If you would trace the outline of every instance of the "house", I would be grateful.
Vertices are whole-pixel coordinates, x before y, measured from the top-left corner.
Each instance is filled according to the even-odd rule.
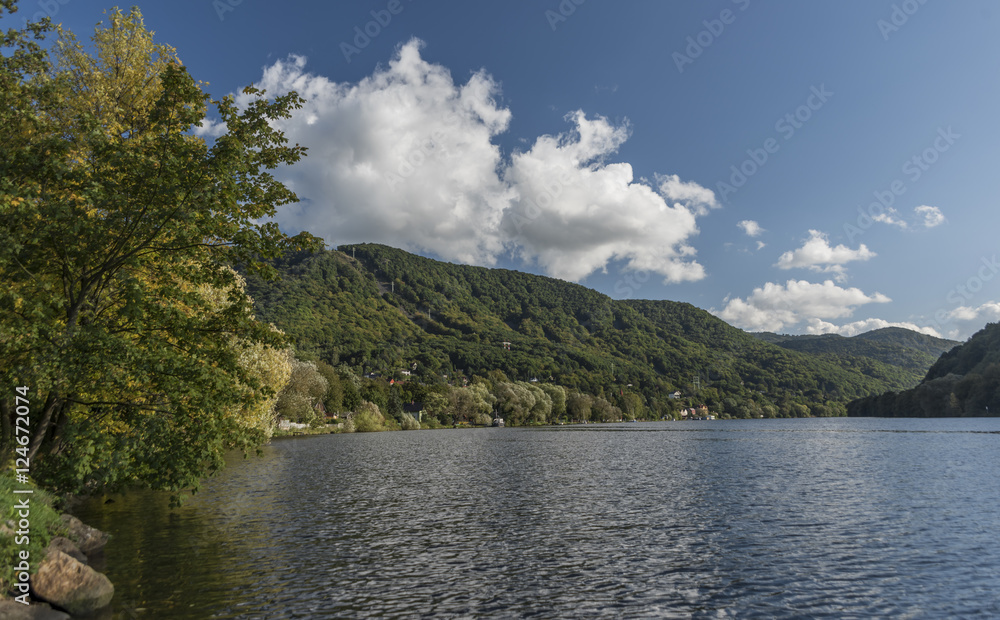
[[[670,394],[668,394],[668,398],[673,400],[677,400],[681,398],[682,397],[682,393],[678,390]]]

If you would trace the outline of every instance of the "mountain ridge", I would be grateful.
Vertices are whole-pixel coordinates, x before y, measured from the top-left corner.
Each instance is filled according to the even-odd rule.
[[[863,417],[975,417],[1000,415],[1000,324],[991,322],[967,341],[944,353],[928,370],[922,381],[915,387],[899,392],[891,391],[854,400],[847,405],[848,415]]]
[[[379,244],[355,244],[312,255],[292,255],[275,263],[283,279],[269,284],[248,277],[248,288],[261,318],[281,328],[292,338],[300,355],[388,375],[407,368],[426,381],[502,372],[511,378],[548,380],[589,394],[624,397],[627,391],[640,395],[653,415],[666,415],[683,405],[707,403],[714,411],[737,417],[824,415],[843,415],[847,400],[913,386],[918,379],[911,369],[863,356],[837,358],[795,351],[761,340],[688,303],[662,300],[616,300],[578,284],[517,271],[445,263]],[[669,397],[679,391],[683,402]]]

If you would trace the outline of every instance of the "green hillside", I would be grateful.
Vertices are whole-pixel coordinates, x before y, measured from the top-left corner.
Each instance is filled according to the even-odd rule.
[[[940,356],[960,343],[956,341],[937,338],[906,329],[890,327],[868,332],[851,337],[846,337],[834,334],[818,335],[780,335],[766,332],[753,334],[757,338],[790,350],[813,354],[834,362],[849,363],[859,368],[877,362],[900,369],[907,385],[903,387],[912,387],[919,383],[928,369]],[[872,367],[872,372],[878,372],[877,368]]]
[[[847,400],[913,385],[913,376],[902,367],[860,356],[843,359],[794,351],[760,340],[691,305],[666,301],[617,301],[580,285],[515,271],[449,264],[421,257],[383,245],[361,244],[313,255],[293,255],[276,264],[282,280],[265,285],[250,277],[248,284],[260,317],[282,328],[293,339],[299,355],[350,366],[357,372],[399,376],[403,369],[428,382],[453,381],[500,371],[513,380],[551,382],[585,393],[615,398],[638,394],[652,418],[688,405],[705,403],[715,412],[738,417],[824,415],[843,414]],[[679,401],[667,397],[677,390],[684,395]]]
[[[954,417],[1000,415],[1000,324],[993,323],[973,335],[967,342],[946,352],[931,366],[922,382],[915,388],[898,393],[890,392],[853,401],[848,406],[849,416],[904,417]]]

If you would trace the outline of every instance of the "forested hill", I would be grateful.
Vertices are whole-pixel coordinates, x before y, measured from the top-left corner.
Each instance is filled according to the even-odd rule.
[[[312,255],[293,255],[276,264],[283,279],[265,284],[250,277],[248,284],[260,317],[278,326],[293,338],[299,355],[350,366],[360,371],[399,376],[404,369],[425,381],[458,380],[499,370],[512,379],[550,381],[588,394],[616,397],[639,394],[652,417],[684,405],[706,403],[714,412],[743,417],[763,415],[841,415],[849,399],[914,385],[911,371],[869,357],[840,360],[789,350],[756,338],[691,305],[665,301],[617,301],[577,284],[514,271],[442,263],[382,245],[360,244]],[[675,390],[683,394],[682,400],[667,399]]]
[[[841,363],[850,360],[855,364],[863,364],[865,359],[875,360],[899,368],[906,373],[912,385],[916,385],[925,375],[928,368],[944,353],[961,344],[955,341],[938,338],[901,328],[889,327],[849,337],[834,334],[820,335],[781,335],[765,332],[753,334],[757,338],[788,349],[817,355]]]
[[[993,323],[988,325],[963,344],[943,354],[928,371],[923,381],[915,388],[898,393],[890,392],[857,400],[848,404],[849,415],[889,417],[948,417],[1000,415],[1000,324]]]

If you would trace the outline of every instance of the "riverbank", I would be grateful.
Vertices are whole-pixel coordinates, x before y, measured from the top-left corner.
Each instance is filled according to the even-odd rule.
[[[0,617],[6,620],[33,619],[55,620],[90,614],[108,606],[114,595],[114,587],[105,575],[92,567],[101,560],[108,535],[83,523],[75,517],[61,512],[55,497],[27,481],[16,480],[10,473],[0,476],[0,593]]]

